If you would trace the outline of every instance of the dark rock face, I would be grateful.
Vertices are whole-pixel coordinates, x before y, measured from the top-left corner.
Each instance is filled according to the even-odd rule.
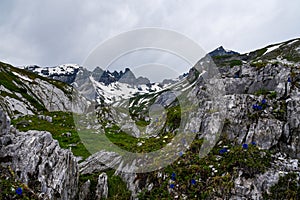
[[[65,200],[74,199],[77,193],[79,173],[78,167],[76,159],[70,151],[68,150],[61,149],[57,141],[52,139],[52,137],[50,133],[42,131],[15,132],[14,134],[10,132],[9,119],[0,111],[1,120],[0,127],[0,141],[1,145],[0,154],[1,166],[10,166],[18,177],[16,178],[38,193],[41,198],[48,199],[60,199]]]
[[[76,76],[76,74],[71,74],[69,75],[57,75],[49,76],[49,78],[54,78],[52,79],[58,80],[64,82],[68,84],[72,84],[75,80]],[[46,75],[48,74],[43,74]]]
[[[136,84],[139,85],[145,85],[150,84],[150,80],[144,77],[138,77],[136,80]]]
[[[92,77],[96,80],[97,80],[97,81],[101,79],[101,75],[102,76],[104,71],[99,67],[96,67],[92,73]]]
[[[284,124],[283,131],[282,139],[280,142],[280,146],[283,152],[285,152],[290,155],[294,157],[299,159],[300,157],[300,140],[299,136],[300,132],[300,100],[299,96],[292,96],[287,103],[287,123]]]
[[[10,130],[10,119],[1,109],[0,112],[0,136],[4,136],[8,134]]]
[[[211,56],[219,56],[234,55],[239,55],[239,53],[229,50],[226,50],[222,47],[224,46],[221,46],[208,54]]]
[[[119,73],[115,71],[116,72],[111,73],[108,71],[104,71],[102,75],[98,81],[99,82],[101,82],[105,84],[106,85],[108,85],[115,82],[119,80],[120,76],[120,74]]]
[[[124,75],[123,73],[119,80],[119,82],[124,83],[130,84],[131,85],[135,85],[136,83],[136,78],[134,74],[129,70],[131,69],[126,68],[125,71]]]
[[[90,180],[87,180],[82,186],[80,189],[79,198],[81,200],[89,200],[90,188],[91,183]]]

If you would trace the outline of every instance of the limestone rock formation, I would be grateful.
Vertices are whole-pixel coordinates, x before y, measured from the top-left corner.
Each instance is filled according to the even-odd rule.
[[[90,187],[91,183],[90,180],[88,180],[81,186],[79,194],[79,200],[89,200]]]
[[[108,196],[108,184],[107,180],[108,178],[106,174],[107,173],[101,173],[98,178],[98,183],[96,187],[96,199],[99,200],[105,198],[109,197]]]
[[[11,134],[9,120],[1,110],[0,112],[1,119],[0,122],[0,141],[1,145],[0,154],[1,166],[10,166],[17,176],[16,178],[38,193],[42,199],[58,199],[65,200],[74,199],[77,193],[79,172],[76,159],[69,150],[61,149],[57,141],[52,139],[50,132],[40,131],[17,132]]]

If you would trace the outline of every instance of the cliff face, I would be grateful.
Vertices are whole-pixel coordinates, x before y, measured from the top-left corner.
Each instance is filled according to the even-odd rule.
[[[0,154],[1,165],[4,167],[10,167],[15,174],[17,179],[26,185],[31,189],[36,192],[41,199],[66,199],[64,200],[74,199],[78,190],[78,180],[79,174],[78,165],[76,159],[70,151],[60,148],[57,141],[52,139],[50,132],[37,131],[20,132],[14,129],[11,129],[9,119],[1,110],[0,112],[1,119],[0,120],[0,141],[1,145]]]
[[[189,111],[189,115],[196,116],[186,123],[184,130],[194,128],[198,132],[196,140],[201,139],[212,141],[210,149],[211,153],[204,157],[206,164],[202,164],[198,157],[199,152],[187,153],[187,158],[180,158],[174,163],[190,163],[183,166],[179,164],[171,164],[173,172],[184,171],[179,180],[172,181],[170,177],[170,170],[158,170],[153,173],[147,173],[142,176],[133,172],[142,162],[138,159],[128,165],[124,164],[125,158],[117,154],[102,151],[90,157],[84,162],[80,164],[81,172],[86,173],[93,173],[105,170],[105,166],[101,164],[101,160],[109,166],[118,169],[116,173],[122,177],[135,199],[142,190],[145,197],[161,197],[159,193],[161,185],[169,189],[169,194],[172,198],[189,197],[192,186],[181,180],[191,176],[198,177],[197,185],[203,184],[203,190],[209,190],[210,185],[216,184],[216,190],[212,191],[208,197],[213,198],[218,197],[228,199],[263,199],[263,195],[270,193],[272,186],[276,185],[280,178],[290,173],[296,173],[299,181],[300,173],[299,163],[300,155],[300,142],[299,138],[300,130],[300,105],[299,90],[300,72],[297,66],[286,66],[282,64],[268,64],[262,68],[258,68],[245,64],[240,66],[222,68],[223,71],[217,79],[217,82],[222,83],[224,91],[220,107],[224,114],[224,124],[212,120],[220,115],[220,110],[213,109],[212,100],[207,91],[212,82],[199,76],[189,94],[193,96],[200,105],[198,109]],[[173,105],[174,97],[166,92],[157,97],[157,103],[163,105],[170,101],[167,105]],[[215,153],[224,146],[231,151],[227,155]],[[201,174],[202,168],[207,168],[210,164],[214,166],[207,171],[208,175]],[[197,77],[194,70],[190,71],[189,77]],[[167,124],[163,132],[168,130],[176,132]],[[220,136],[212,134],[213,130],[220,130]],[[243,144],[249,145],[249,151],[242,148]],[[179,184],[173,188],[169,188],[170,184]],[[224,171],[227,166],[235,166]],[[213,180],[219,180],[219,183],[211,182]],[[215,156],[218,161],[211,161]],[[223,163],[221,161],[232,157]],[[271,157],[264,157],[267,153]],[[163,139],[162,133],[158,133]],[[193,167],[199,169],[193,171]],[[218,184],[225,184],[230,184],[219,186]],[[178,90],[179,94],[183,92]],[[113,126],[114,122],[109,125]],[[228,146],[232,146],[232,150]],[[228,180],[224,180],[227,176]]]
[[[21,69],[16,68],[10,65],[0,62],[0,108],[5,111],[10,115],[32,115],[44,111],[60,111],[82,113],[87,103],[87,100],[73,89],[73,87],[62,82],[44,78]]]

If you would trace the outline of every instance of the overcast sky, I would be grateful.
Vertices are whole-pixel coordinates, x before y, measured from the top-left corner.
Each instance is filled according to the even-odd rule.
[[[102,42],[107,39],[123,32],[142,27],[159,27],[173,30],[183,34],[194,40],[207,52],[212,50],[221,45],[228,49],[244,53],[264,46],[271,43],[283,41],[293,38],[300,37],[300,10],[300,0],[253,0],[249,1],[245,0],[171,0],[167,1],[161,0],[91,0],[87,1],[75,0],[0,0],[0,60],[15,65],[22,65],[35,64],[43,66],[53,66],[65,63],[75,63],[82,64],[89,54]]]

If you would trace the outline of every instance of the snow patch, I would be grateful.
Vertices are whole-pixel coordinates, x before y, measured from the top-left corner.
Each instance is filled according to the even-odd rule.
[[[64,75],[73,74],[75,71],[76,70],[80,68],[81,67],[77,64],[64,64],[62,65],[61,65],[53,67],[42,67],[34,69],[33,72],[34,72],[40,75],[45,77],[53,75]]]
[[[16,72],[12,72],[12,73],[20,78],[29,82],[32,82],[33,80],[27,77],[28,76],[20,75],[20,74]]]
[[[158,92],[164,89],[159,83],[155,83],[150,86],[144,85],[137,85],[139,86],[132,85],[125,83],[115,82],[108,85],[106,85],[103,83],[97,81],[92,77],[90,77],[90,79],[96,89],[97,93],[102,95],[104,97],[104,101],[109,104],[115,103],[135,96],[136,95],[149,94]]]
[[[12,94],[12,92],[10,91],[2,85],[0,85],[0,91],[2,91]]]
[[[267,50],[263,55],[267,54],[268,53],[273,51],[281,46],[283,44],[279,44],[268,48]]]
[[[298,39],[293,41],[292,41],[285,45],[291,45],[299,41]]]

